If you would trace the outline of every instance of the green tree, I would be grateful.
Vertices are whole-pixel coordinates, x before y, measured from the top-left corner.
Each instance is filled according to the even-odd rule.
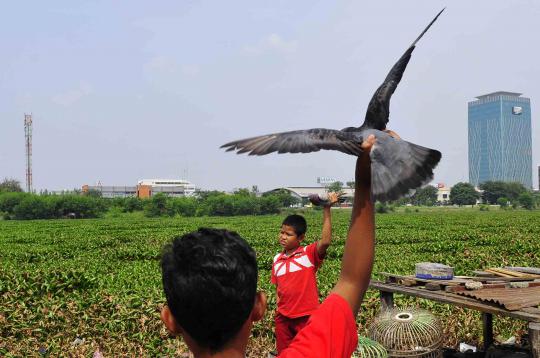
[[[233,206],[234,210],[233,211],[233,215],[260,215],[261,213],[260,202],[259,198],[252,196],[236,196],[232,198],[234,199]]]
[[[51,196],[47,196],[54,202],[57,214],[55,215],[58,217],[64,217],[73,215],[77,218],[93,218],[98,217],[106,211],[107,207],[106,203],[103,199],[87,196],[83,196],[75,194],[67,194],[69,195]]]
[[[506,183],[506,185],[507,197],[512,201],[518,201],[519,196],[523,193],[528,192],[524,185],[518,182],[508,182],[510,183]]]
[[[282,204],[277,196],[267,196],[265,197],[260,198],[260,206],[261,214],[275,214],[279,213],[280,209],[281,206],[282,208]],[[296,201],[296,198],[292,198],[295,199]]]
[[[503,209],[508,207],[508,198],[504,197],[499,197],[497,200],[497,204]]]
[[[534,203],[533,196],[528,192],[524,192],[519,195],[518,200],[522,207],[528,210],[532,210],[534,207]]]
[[[126,212],[130,212],[139,211],[143,210],[144,206],[144,201],[137,197],[127,197],[129,198],[125,198],[123,205],[123,211]]]
[[[214,195],[210,196],[204,201],[203,206],[204,210],[201,212],[206,215],[219,216],[230,216],[234,215],[234,197],[223,193],[219,195]]]
[[[460,206],[465,205],[475,205],[478,198],[480,197],[479,194],[472,185],[468,183],[461,182],[454,185],[451,189],[450,196],[450,200],[452,203]]]
[[[235,196],[236,195],[243,196],[253,196],[254,194],[249,189],[245,188],[240,188],[234,191]]]
[[[282,188],[273,191],[264,193],[262,197],[266,197],[271,196],[276,198],[279,202],[281,207],[290,207],[295,205],[299,203],[300,199],[292,195],[290,191],[286,189]]]
[[[164,193],[158,193],[154,195],[147,201],[145,209],[145,215],[149,217],[157,217],[166,215],[170,212],[169,208],[167,204],[168,198]]]
[[[507,183],[500,181],[487,181],[481,184],[480,184],[479,188],[483,191],[482,196],[482,200],[486,203],[493,204],[498,203],[498,199],[502,197],[508,197]]]
[[[11,179],[5,178],[0,184],[0,193],[5,192],[20,192],[24,191],[22,189],[19,181],[15,179]]]
[[[212,191],[205,191],[199,190],[195,193],[195,197],[201,201],[205,201],[209,197],[222,195],[225,193],[223,192],[214,190]]]
[[[4,213],[4,218],[8,219],[12,217],[14,213],[14,209],[23,199],[31,194],[26,193],[22,192],[7,192],[5,193],[0,193],[0,213]]]
[[[346,183],[347,187],[351,188],[352,189],[356,188],[355,187],[355,181],[347,181]]]
[[[500,197],[505,197],[512,201],[516,201],[521,194],[528,191],[521,183],[515,182],[492,181],[488,181],[480,184],[480,189],[483,191],[482,196],[483,201],[491,204],[495,204]]]
[[[56,213],[54,205],[51,200],[46,200],[50,197],[41,197],[37,195],[27,195],[14,209],[14,215],[15,219],[27,220],[34,219],[45,219],[54,218]]]
[[[535,206],[540,207],[540,191],[536,191],[538,192],[533,192],[532,197],[533,195],[533,199],[535,203]]]
[[[410,199],[412,204],[417,205],[433,206],[436,203],[438,190],[436,187],[429,185],[424,187],[417,190]]]
[[[335,182],[334,182],[327,187],[327,191],[330,192],[341,192],[343,188],[343,184],[341,181],[337,181]]]
[[[169,199],[170,209],[171,207],[172,211],[169,215],[173,215],[177,214],[181,216],[191,217],[196,215],[197,209],[198,204],[196,198],[188,197],[179,197],[177,198],[173,198]]]

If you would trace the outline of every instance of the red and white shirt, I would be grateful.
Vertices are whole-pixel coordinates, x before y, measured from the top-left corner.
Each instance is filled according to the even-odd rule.
[[[315,358],[346,358],[350,357],[356,348],[358,341],[356,324],[354,315],[348,303],[342,297],[337,294],[331,294],[310,317],[306,325],[295,337],[289,346],[279,354],[278,358],[302,358],[306,357]]]
[[[308,315],[315,311],[319,305],[318,291],[316,281],[316,272],[323,260],[319,258],[317,250],[317,244],[316,242],[306,246],[300,246],[296,251],[289,255],[285,255],[283,252],[278,254],[274,257],[271,278],[271,282],[277,286],[277,311],[284,316],[291,318],[295,318]]]

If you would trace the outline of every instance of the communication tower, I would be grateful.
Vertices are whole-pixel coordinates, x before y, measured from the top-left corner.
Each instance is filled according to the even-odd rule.
[[[25,137],[26,157],[26,186],[27,192],[32,192],[32,159],[31,161],[32,153],[32,114],[24,114]]]

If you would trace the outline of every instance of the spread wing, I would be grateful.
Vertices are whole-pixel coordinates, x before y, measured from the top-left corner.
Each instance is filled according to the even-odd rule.
[[[362,127],[365,128],[371,128],[381,130],[385,129],[389,119],[389,111],[390,99],[402,77],[416,44],[432,25],[444,10],[443,8],[423,31],[392,68],[382,84],[375,92],[368,106],[365,121]]]
[[[227,152],[236,150],[237,154],[248,153],[251,155],[265,155],[273,152],[282,153],[304,153],[315,152],[321,150],[337,150],[344,153],[358,156],[361,152],[360,145],[362,139],[358,132],[345,132],[338,130],[318,128],[313,129],[292,131],[265,135],[231,142],[221,146],[221,148],[227,148]]]

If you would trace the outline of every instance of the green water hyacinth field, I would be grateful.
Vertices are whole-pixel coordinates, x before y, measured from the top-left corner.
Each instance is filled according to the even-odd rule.
[[[252,245],[257,253],[260,273],[259,287],[268,294],[269,306],[265,319],[256,325],[248,352],[249,356],[260,357],[274,349],[273,326],[273,312],[275,308],[275,291],[270,282],[271,259],[280,249],[277,240],[278,231],[284,215],[230,217],[164,218],[149,219],[136,213],[115,218],[75,220],[0,221],[0,357],[77,356],[91,357],[98,350],[104,357],[123,356],[183,356],[187,351],[183,341],[169,336],[160,321],[159,312],[164,303],[159,264],[161,247],[174,237],[204,226],[227,228],[236,231]],[[508,265],[540,267],[540,211],[500,210],[482,211],[471,209],[420,208],[418,213],[413,210],[377,215],[377,245],[374,278],[381,278],[376,272],[413,274],[416,262],[429,261],[452,265],[456,275],[468,275],[475,269]],[[428,301],[397,296],[396,305],[415,305],[431,310],[443,320],[446,346],[454,346],[461,342],[480,344],[482,335],[480,313]],[[321,298],[327,296],[337,279],[350,216],[349,209],[333,210],[333,242],[318,277]],[[369,291],[358,319],[360,333],[365,334],[367,325],[379,309],[378,292]],[[495,334],[505,339],[525,333],[525,325],[520,321],[495,317]],[[306,242],[312,242],[320,237],[322,215],[321,211],[307,211],[308,229]]]

